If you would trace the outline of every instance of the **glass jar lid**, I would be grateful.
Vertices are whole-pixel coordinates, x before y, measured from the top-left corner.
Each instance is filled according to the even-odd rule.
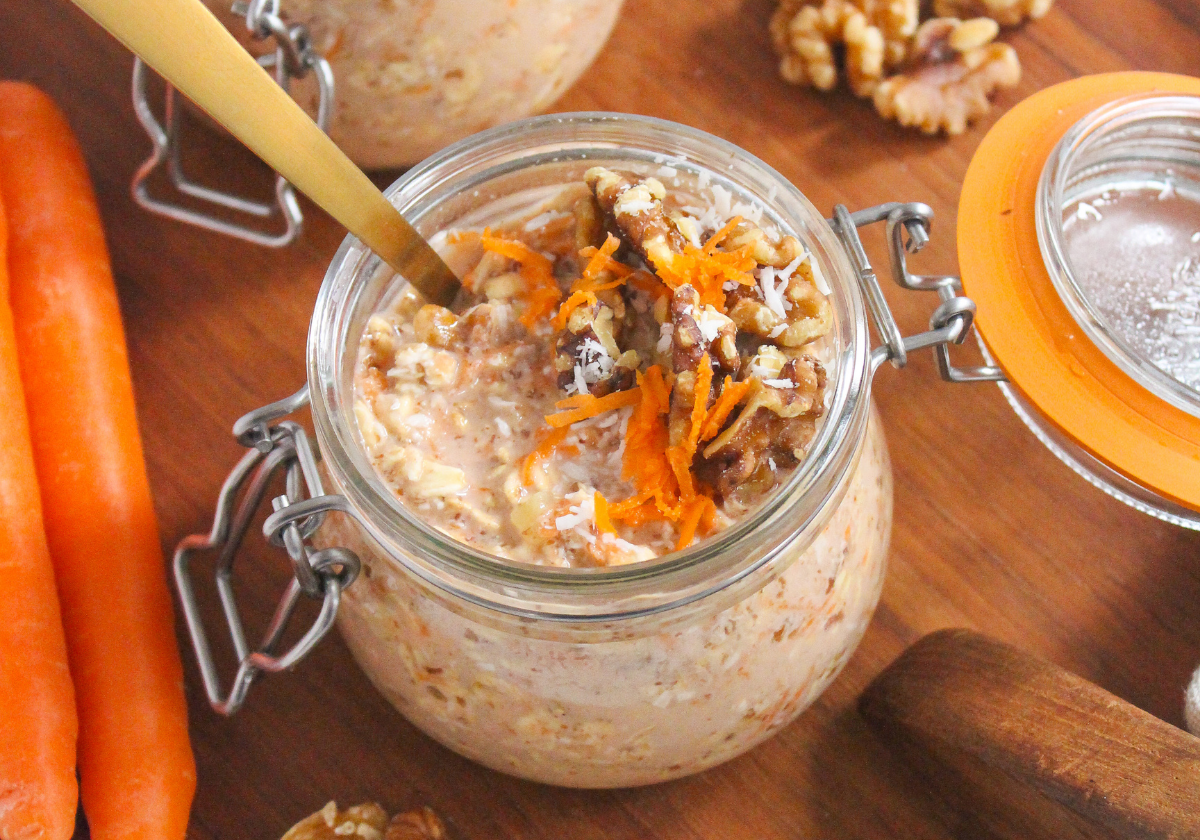
[[[1082,78],[1050,88],[1021,103],[990,131],[968,169],[961,200],[958,234],[963,287],[979,303],[978,325],[987,350],[1009,377],[1005,392],[1020,416],[1059,457],[1103,490],[1142,510],[1185,527],[1200,527],[1200,79],[1160,74],[1122,73]]]

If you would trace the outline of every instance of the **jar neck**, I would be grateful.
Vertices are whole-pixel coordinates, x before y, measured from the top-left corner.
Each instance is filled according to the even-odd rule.
[[[405,174],[384,193],[427,239],[484,202],[502,199],[515,188],[553,184],[566,172],[601,164],[652,171],[656,166],[692,173],[762,207],[765,220],[804,242],[829,284],[835,317],[828,363],[831,384],[825,414],[807,456],[784,486],[744,519],[690,549],[647,562],[608,568],[556,568],[515,563],[480,551],[430,527],[401,504],[376,473],[361,443],[353,415],[354,373],[358,342],[367,318],[378,309],[400,281],[352,235],[347,237],[330,265],[316,305],[308,342],[308,374],[316,433],[330,476],[349,500],[361,527],[408,571],[452,597],[517,617],[566,622],[608,622],[662,613],[722,593],[731,598],[773,566],[784,545],[794,558],[798,541],[811,540],[842,494],[869,416],[869,333],[863,300],[850,265],[824,218],[794,186],[757,158],[716,137],[666,121],[626,115],[585,113],[534,118],[484,132],[450,147]]]

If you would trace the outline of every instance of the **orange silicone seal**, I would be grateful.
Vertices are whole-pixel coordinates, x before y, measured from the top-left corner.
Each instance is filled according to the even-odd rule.
[[[988,349],[1018,392],[1064,435],[1111,468],[1165,498],[1190,509],[1200,511],[1200,419],[1152,394],[1119,368],[1084,334],[1055,290],[1043,260],[1036,232],[1035,199],[1040,174],[1055,145],[1072,126],[1098,107],[1128,96],[1151,93],[1200,95],[1200,79],[1170,74],[1126,72],[1085,77],[1051,87],[1018,104],[989,131],[969,166],[961,193],[957,234],[963,290],[979,307],[975,323]]]

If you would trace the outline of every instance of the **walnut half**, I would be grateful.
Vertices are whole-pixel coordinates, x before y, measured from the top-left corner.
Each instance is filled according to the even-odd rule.
[[[961,134],[970,122],[986,114],[990,108],[990,98],[998,89],[1016,86],[1020,79],[1021,67],[1015,51],[1009,45],[993,42],[1000,28],[990,18],[977,18],[966,21],[950,18],[934,18],[922,24],[915,35],[913,52],[904,71],[880,83],[873,95],[875,109],[885,118],[894,119],[904,126],[916,126],[929,135],[943,131],[949,135]]]
[[[426,807],[413,811],[397,814],[389,823],[386,811],[376,803],[364,803],[340,811],[332,800],[320,810],[297,823],[283,835],[282,840],[447,840],[446,828],[434,811]]]
[[[846,79],[853,92],[860,97],[869,96],[887,71],[905,59],[909,39],[917,27],[919,0],[782,0],[770,21],[772,40],[780,59],[780,76],[794,84],[806,84],[821,90],[830,90],[836,85],[838,77],[837,52],[843,50]]]

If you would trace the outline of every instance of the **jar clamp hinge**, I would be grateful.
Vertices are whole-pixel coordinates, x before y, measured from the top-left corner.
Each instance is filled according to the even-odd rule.
[[[996,366],[956,367],[950,356],[950,345],[961,345],[970,332],[975,313],[975,303],[963,294],[959,278],[951,275],[915,275],[908,272],[906,254],[919,252],[928,242],[933,213],[929,206],[919,202],[903,203],[891,202],[851,213],[844,205],[837,205],[829,222],[852,262],[874,323],[884,343],[871,352],[872,371],[888,360],[898,367],[904,367],[909,352],[924,348],[933,348],[941,377],[949,382],[1004,382],[1004,372]],[[930,318],[930,330],[911,336],[903,336],[884,296],[876,275],[866,255],[858,229],[885,220],[893,279],[903,288],[919,291],[936,291],[941,301]]]
[[[300,232],[303,216],[292,185],[277,174],[274,187],[275,203],[262,202],[207,187],[190,180],[184,172],[180,154],[179,109],[174,86],[166,85],[163,123],[157,120],[149,104],[146,87],[148,71],[141,59],[135,57],[132,79],[132,97],[136,116],[153,143],[151,154],[134,175],[131,188],[134,199],[140,206],[154,213],[263,246],[282,247],[293,242]],[[288,91],[292,80],[314,73],[318,87],[317,125],[325,131],[333,109],[334,79],[329,62],[317,53],[308,30],[301,24],[287,24],[280,15],[279,0],[252,0],[233,3],[232,12],[243,17],[251,36],[258,40],[275,39],[275,49],[257,59],[262,66],[273,70],[278,84]],[[181,197],[188,197],[196,205],[210,205],[228,212],[215,216],[174,200],[152,196],[146,182],[155,171],[165,166],[170,181]],[[240,216],[269,221],[278,214],[283,220],[283,231],[275,232],[238,221]]]
[[[289,668],[305,656],[333,626],[343,590],[357,578],[361,563],[354,553],[341,547],[315,548],[309,540],[328,512],[352,513],[344,496],[325,494],[313,451],[304,428],[291,421],[275,422],[309,403],[307,386],[290,397],[247,414],[235,424],[234,433],[240,443],[249,449],[226,479],[221,489],[211,531],[183,538],[175,550],[173,565],[175,581],[206,693],[213,709],[227,716],[239,709],[251,684],[260,674]],[[285,493],[272,499],[273,512],[262,526],[269,543],[285,548],[292,561],[293,575],[257,648],[250,651],[232,584],[233,561],[255,514],[273,480],[282,473],[285,479]],[[193,555],[206,551],[217,551],[216,586],[239,668],[227,693],[222,693],[217,669],[200,613],[190,568]],[[302,594],[321,601],[320,611],[306,632],[283,654],[276,652]]]

